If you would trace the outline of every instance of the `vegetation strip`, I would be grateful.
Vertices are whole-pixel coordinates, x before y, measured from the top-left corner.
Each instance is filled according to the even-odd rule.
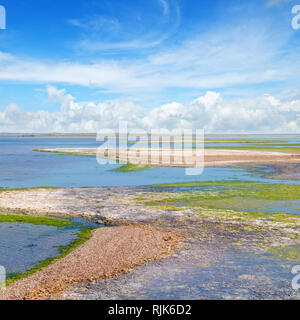
[[[280,184],[276,183],[272,184],[264,183],[257,183],[250,181],[238,181],[235,180],[231,181],[203,181],[195,182],[173,183],[154,185],[150,187],[161,188],[188,188],[203,187],[224,187],[218,191],[214,188],[214,193],[208,193],[204,195],[205,199],[215,199],[226,198],[235,196],[269,200],[282,200],[299,199],[300,191],[300,185],[296,184],[291,185],[289,184]]]
[[[53,217],[45,216],[32,216],[17,214],[9,214],[1,213],[0,211],[0,223],[2,222],[17,223],[28,223],[38,225],[44,225],[48,226],[61,227],[74,225],[74,223],[67,219]]]
[[[59,189],[59,187],[49,186],[42,186],[40,187],[34,187],[18,188],[6,188],[0,187],[0,192],[11,191],[24,191],[28,190],[45,189]]]
[[[147,165],[143,165],[128,163],[116,169],[113,169],[113,171],[118,172],[132,172],[146,170],[150,168],[151,167]]]
[[[274,184],[234,181],[208,181],[206,182],[199,182],[177,183],[158,185],[154,185],[151,187],[165,189],[164,192],[154,193],[151,200],[141,197],[136,199],[141,203],[157,208],[160,206],[163,208],[169,208],[169,210],[183,210],[187,208],[192,208],[198,210],[205,209],[210,209],[215,211],[206,211],[213,215],[246,220],[261,220],[288,225],[293,228],[300,228],[300,212],[296,213],[285,212],[284,208],[280,211],[272,212],[273,209],[281,205],[286,208],[292,205],[296,207],[299,203],[300,185]],[[187,188],[183,190],[179,188]]]

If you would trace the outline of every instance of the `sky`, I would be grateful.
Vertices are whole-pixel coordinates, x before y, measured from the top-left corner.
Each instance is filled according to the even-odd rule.
[[[195,0],[9,0],[0,0],[6,11],[6,29],[0,29],[0,132],[95,132],[104,128],[116,128],[120,121],[127,121],[129,127],[147,129],[203,129],[209,133],[300,133],[300,29],[293,28],[292,20],[297,27],[300,0],[217,0],[213,1]]]

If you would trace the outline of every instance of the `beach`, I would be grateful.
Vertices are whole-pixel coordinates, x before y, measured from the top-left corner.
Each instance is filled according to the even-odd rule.
[[[239,215],[231,210],[216,210],[186,206],[179,208],[169,205],[164,200],[178,195],[166,190],[143,188],[67,188],[45,189],[34,189],[0,192],[0,210],[7,212],[21,212],[32,215],[76,216],[106,224],[108,226],[94,231],[90,240],[76,249],[72,253],[30,276],[14,283],[7,288],[1,298],[6,299],[90,299],[96,291],[100,297],[104,279],[112,277],[114,281],[109,293],[126,289],[122,284],[125,276],[115,276],[132,271],[126,277],[127,281],[142,269],[132,267],[146,263],[144,276],[161,277],[161,264],[170,264],[168,268],[170,274],[185,271],[187,261],[193,265],[187,268],[199,269],[198,265],[207,265],[218,264],[225,252],[239,252],[242,256],[246,253],[261,254],[275,248],[299,246],[299,230],[294,228],[300,220],[288,215],[285,219],[275,220],[255,216],[250,219],[246,214]],[[294,293],[284,289],[282,295],[289,298],[297,298]],[[250,283],[243,281],[244,290],[251,290],[254,280]],[[240,262],[234,261],[234,255],[230,255],[233,265],[236,269]],[[268,298],[276,294],[275,290],[265,294]],[[165,262],[148,262],[163,258]],[[152,206],[146,205],[150,198],[153,202]],[[247,277],[243,272],[240,277]],[[231,293],[231,298],[238,297]],[[169,257],[174,253],[176,258]]]
[[[0,293],[0,299],[9,300],[35,300],[40,299],[53,298],[68,288],[73,283],[83,281],[90,281],[102,278],[114,277],[120,274],[128,272],[134,267],[152,260],[157,259],[165,258],[171,255],[175,249],[179,247],[179,238],[174,232],[160,231],[154,228],[136,225],[130,226],[108,227],[95,230],[89,240],[65,257],[53,263],[49,266],[27,277],[16,282]]]
[[[53,148],[51,149],[37,149],[38,152],[47,152],[91,156],[96,156],[126,163],[128,162],[134,164],[164,167],[181,167],[185,168],[199,166],[226,166],[244,164],[259,164],[292,163],[299,163],[300,159],[300,153],[292,152],[261,151],[209,149],[199,149],[195,150],[191,149],[181,150],[174,149],[132,148],[109,149],[105,148]]]

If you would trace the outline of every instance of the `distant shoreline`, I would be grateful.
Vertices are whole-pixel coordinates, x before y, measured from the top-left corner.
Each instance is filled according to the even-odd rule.
[[[96,138],[96,134],[84,134],[78,133],[80,134],[65,133],[67,134],[61,133],[47,133],[43,134],[27,133],[0,133],[0,137],[87,137]]]
[[[1,134],[0,132],[0,137],[87,137],[96,138],[97,134],[98,133],[8,133],[2,132]],[[252,136],[250,137],[261,136],[274,136],[272,137],[281,136],[291,136],[300,137],[300,133],[291,134],[291,133],[274,134],[270,133],[245,133],[241,134],[237,133],[215,133],[213,134],[205,134],[205,138],[210,138],[223,136],[224,137],[247,137]]]

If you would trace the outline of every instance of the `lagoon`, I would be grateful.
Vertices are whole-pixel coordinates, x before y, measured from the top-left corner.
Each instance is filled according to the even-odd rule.
[[[206,168],[201,176],[186,176],[184,168],[152,168],[147,170],[131,172],[117,172],[113,170],[121,166],[109,164],[101,165],[97,162],[95,157],[33,152],[34,149],[51,148],[94,148],[100,145],[95,138],[81,137],[74,137],[70,138],[60,137],[0,137],[0,187],[5,188],[21,188],[45,186],[68,187],[111,186],[136,186],[167,183],[198,181],[232,180],[272,182],[279,182],[278,180],[272,179],[265,179],[262,174],[249,172],[244,168],[223,167],[213,168]],[[293,183],[300,183],[296,181]]]

